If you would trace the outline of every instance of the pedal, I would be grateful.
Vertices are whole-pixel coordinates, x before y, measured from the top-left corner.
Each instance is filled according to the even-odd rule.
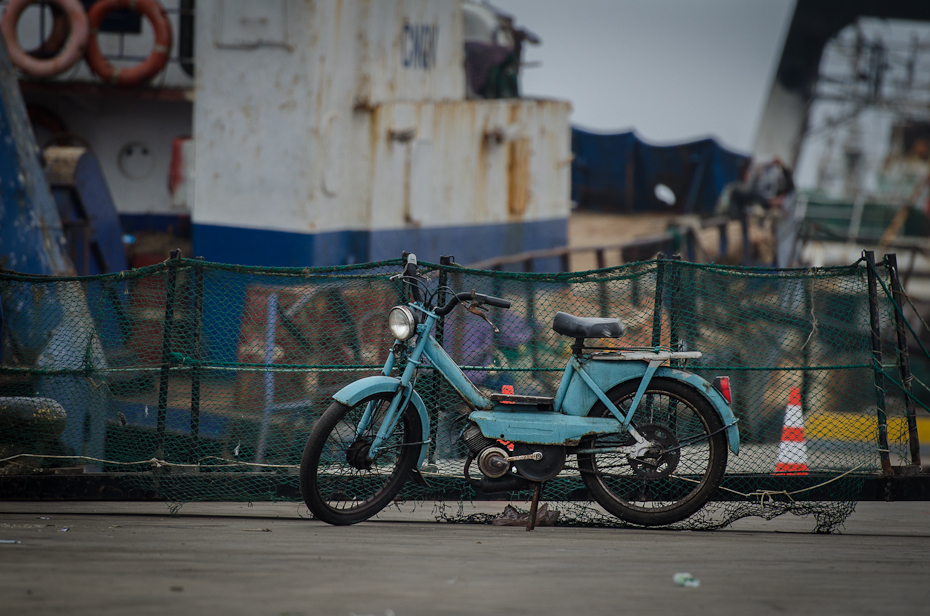
[[[425,478],[417,468],[413,468],[411,471],[411,478],[416,484],[427,488],[431,487]]]

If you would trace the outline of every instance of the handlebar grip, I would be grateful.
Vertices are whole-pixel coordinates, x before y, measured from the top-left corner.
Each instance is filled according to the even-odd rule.
[[[415,254],[404,252],[403,257],[405,261],[405,265],[403,273],[404,281],[409,288],[413,300],[417,302],[424,302],[423,292],[417,283],[409,279],[419,279],[418,265]]]
[[[478,302],[504,309],[508,309],[512,306],[511,302],[498,297],[481,294],[475,294],[475,298]]]

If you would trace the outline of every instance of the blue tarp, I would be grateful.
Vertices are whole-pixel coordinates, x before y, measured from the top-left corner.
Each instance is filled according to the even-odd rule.
[[[655,146],[644,142],[632,132],[616,134],[596,134],[572,128],[572,198],[579,208],[612,212],[669,211],[679,213],[709,214],[713,212],[718,197],[725,185],[738,179],[751,160],[747,156],[729,151],[711,138],[677,145]],[[675,195],[675,204],[669,207],[655,196],[655,188],[659,183],[668,186]]]

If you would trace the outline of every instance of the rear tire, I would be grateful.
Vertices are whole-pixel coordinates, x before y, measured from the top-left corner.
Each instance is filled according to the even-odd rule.
[[[391,435],[384,442],[381,449],[374,459],[367,458],[367,445],[375,437],[394,393],[381,393],[369,397],[351,407],[335,401],[315,424],[304,449],[300,470],[301,491],[308,508],[317,518],[334,525],[350,525],[366,520],[377,514],[395,498],[413,469],[419,456],[422,438],[422,425],[419,414],[409,403]],[[356,429],[369,401],[375,403],[375,409],[368,429],[356,437]]]
[[[654,377],[641,401],[632,425],[651,440],[665,444],[658,454],[643,461],[632,460],[624,454],[610,452],[578,454],[577,459],[582,478],[595,500],[610,513],[629,523],[646,526],[668,525],[685,519],[704,506],[722,481],[727,461],[727,447],[722,420],[707,400],[692,388],[677,380]],[[636,380],[620,384],[608,393],[609,399],[623,412],[629,409],[640,382]],[[634,443],[631,436],[624,434],[585,438],[581,441],[579,449],[626,446]],[[612,416],[604,404],[599,402],[588,415],[592,417],[607,417]]]

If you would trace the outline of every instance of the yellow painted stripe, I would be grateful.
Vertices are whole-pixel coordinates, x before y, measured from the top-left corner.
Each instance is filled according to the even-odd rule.
[[[920,442],[930,444],[930,417],[917,417],[917,428]]]
[[[877,442],[878,427],[876,417],[871,416],[837,413],[816,413],[805,418],[805,434],[807,439],[820,439],[846,441],[854,441]],[[901,417],[890,417],[888,421],[888,429],[889,439],[893,441],[906,440],[907,430],[906,418]],[[930,417],[917,417],[918,434],[921,442],[930,444]]]

